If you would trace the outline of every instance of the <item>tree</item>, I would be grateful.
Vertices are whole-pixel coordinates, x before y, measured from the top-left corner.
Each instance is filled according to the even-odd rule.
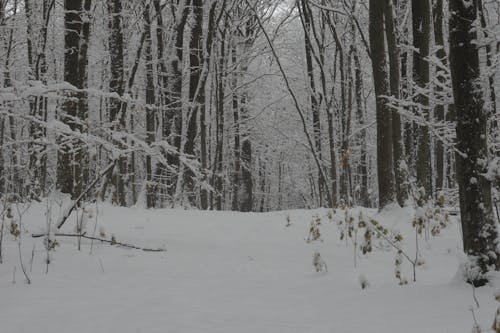
[[[150,8],[150,4],[147,4],[144,9],[143,15],[144,19],[145,41],[145,55],[146,77],[146,107],[146,143],[150,146],[155,140],[156,128],[155,123],[156,105],[154,78],[152,47],[151,25]],[[156,188],[153,184],[153,176],[154,174],[153,167],[152,157],[149,153],[146,157],[146,204],[148,208],[152,208],[155,206]]]
[[[313,61],[313,49],[311,38],[312,30],[312,12],[306,0],[301,0],[299,7],[301,20],[304,31],[306,67],[308,79],[310,100],[310,106],[312,115],[313,135],[318,157],[321,161],[322,157],[321,129],[320,112],[320,103],[321,105],[320,95],[316,89]],[[324,187],[326,186],[326,179],[323,179],[321,170],[318,170],[318,184],[319,204],[321,207],[324,203],[323,198]]]
[[[414,49],[413,56],[413,78],[418,90],[415,91],[415,103],[419,105],[416,109],[418,116],[422,117],[425,121],[429,120],[429,100],[428,95],[423,91],[427,88],[430,73],[428,60],[426,59],[429,55],[430,46],[430,39],[431,13],[429,0],[412,0],[412,19],[413,45]],[[432,196],[432,170],[430,144],[431,140],[427,124],[420,124],[417,129],[417,158],[416,162],[417,186],[424,189],[426,198]]]
[[[400,56],[399,47],[397,44],[397,38],[395,12],[393,0],[385,0],[384,12],[385,18],[385,29],[388,49],[389,53],[390,73],[390,96],[395,99],[396,103],[400,98],[400,79],[401,75],[400,70]],[[404,156],[401,123],[401,117],[397,108],[392,113],[392,135],[394,162],[394,170],[396,189],[396,194],[398,203],[403,206],[408,198],[407,179],[407,168]]]
[[[122,18],[122,4],[121,0],[108,0],[107,4],[109,19],[109,35],[108,39],[110,55],[110,71],[111,77],[109,83],[109,91],[119,96],[110,99],[109,113],[109,120],[112,125],[113,130],[117,131],[124,130],[126,126],[125,121],[125,116],[120,114],[121,111],[125,113],[126,111],[121,99],[124,93],[124,52],[123,41]],[[115,177],[109,177],[109,180],[113,182],[115,186],[114,201],[121,206],[126,206],[125,182],[126,172],[126,158],[121,157],[118,166],[118,172],[115,172]]]
[[[191,34],[191,40],[189,45],[190,55],[190,68],[189,97],[190,103],[186,138],[186,142],[184,148],[184,153],[188,155],[195,156],[195,142],[198,132],[198,114],[205,113],[204,102],[204,86],[200,85],[202,72],[203,47],[202,43],[203,31],[203,2],[200,0],[193,0],[192,6],[194,19]],[[196,205],[195,185],[196,181],[194,173],[188,168],[185,173],[184,177],[185,187],[192,205]],[[208,202],[205,191],[203,189],[202,205],[206,208]]]
[[[90,30],[89,23],[83,21],[83,16],[87,14],[90,9],[90,0],[65,0],[64,4],[65,16],[64,15],[65,32],[64,80],[77,89],[83,89],[86,82],[87,53],[88,41]],[[83,143],[77,138],[60,138],[59,143],[58,168],[58,182],[60,190],[64,193],[70,194],[74,198],[78,197],[82,192],[85,181],[84,169],[85,157],[85,148]],[[60,118],[62,122],[66,124],[74,131],[84,132],[84,127],[83,122],[87,117],[86,99],[83,91],[76,92],[70,91],[67,99],[64,103]]]
[[[474,23],[478,17],[478,2],[465,2],[461,0],[450,0],[449,4],[450,20],[449,24],[450,38],[450,64],[456,115],[457,151],[456,157],[460,207],[464,251],[479,268],[481,274],[468,276],[469,282],[476,286],[484,285],[487,281],[486,272],[490,269],[499,269],[500,258],[497,243],[497,231],[492,209],[491,182],[483,176],[488,159],[487,134],[487,111],[485,107],[480,78],[480,66],[478,50],[476,45],[477,33]]]
[[[384,96],[389,96],[389,85],[387,71],[387,66],[384,36],[384,26],[383,22],[384,14],[384,6],[380,6],[376,0],[370,0],[369,13],[370,46],[372,58],[373,80],[375,88],[376,100],[377,143],[377,169],[379,193],[379,207],[382,208],[394,202],[395,198],[395,187],[393,162],[392,123],[392,113],[385,100]]]

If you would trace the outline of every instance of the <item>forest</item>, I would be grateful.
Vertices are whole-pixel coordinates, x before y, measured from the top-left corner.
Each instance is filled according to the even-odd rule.
[[[0,305],[0,331],[11,332],[155,332],[169,326],[171,332],[296,332],[357,331],[371,325],[375,332],[409,331],[402,317],[424,311],[415,332],[436,331],[500,332],[500,278],[500,8],[498,0],[0,0],[0,294],[6,293],[8,301]],[[145,289],[134,296],[144,306],[151,300],[156,310],[141,316],[149,324],[115,325],[108,321],[129,311],[124,309],[98,318],[92,326],[91,306],[103,304],[97,315],[120,302],[120,289],[101,300],[88,285],[76,294],[82,303],[74,310],[89,317],[79,320],[60,300],[43,303],[43,311],[31,303],[51,291],[65,298],[76,287],[104,275],[101,289],[123,278],[124,289],[133,290],[138,284],[162,286],[156,275],[164,275],[172,285],[157,298]],[[368,317],[358,325],[332,326],[323,308],[341,305],[326,293],[343,292],[342,302],[370,311],[386,295],[394,307]],[[288,294],[296,287],[314,308],[306,309]],[[43,319],[46,311],[66,313],[61,323]],[[258,310],[281,307],[276,323]],[[244,295],[251,299],[239,309],[227,305]],[[180,305],[165,308],[162,300],[174,295]],[[376,321],[381,315],[396,318],[391,327]],[[438,309],[448,309],[440,321],[428,321]],[[312,256],[315,275],[300,266]],[[20,312],[37,314],[22,325]],[[336,312],[337,317],[356,320],[356,314]],[[214,282],[230,268],[222,286]],[[405,311],[402,307],[410,299],[420,299]],[[443,298],[426,311],[421,305]],[[250,283],[261,278],[265,291]],[[172,318],[165,319],[159,310],[172,311]],[[182,303],[181,291],[195,303]],[[27,289],[11,287],[23,279]],[[275,298],[265,298],[276,283]],[[247,277],[247,265],[257,265]],[[90,251],[87,259],[76,254]],[[214,303],[213,313],[204,309]],[[211,295],[212,286],[221,298]],[[247,291],[241,280],[251,284]]]

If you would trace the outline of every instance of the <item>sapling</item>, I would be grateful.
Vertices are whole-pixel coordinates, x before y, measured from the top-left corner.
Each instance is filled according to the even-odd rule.
[[[321,225],[321,219],[319,216],[315,215],[312,220],[310,224],[309,232],[308,236],[306,240],[307,243],[310,243],[314,241],[323,241],[321,237],[320,229],[319,228]]]
[[[360,274],[358,279],[362,290],[367,289],[370,285],[368,280],[364,274]]]
[[[398,278],[399,284],[400,285],[406,285],[408,282],[406,278],[402,276],[402,266],[404,258],[403,256],[403,252],[401,248],[402,244],[401,243],[403,239],[401,235],[397,235],[395,238],[394,243],[398,249],[396,254],[395,261],[395,276],[397,280]]]
[[[319,251],[315,251],[314,255],[313,256],[313,265],[315,268],[316,272],[328,272],[327,266],[325,261],[323,260]]]
[[[20,266],[23,273],[25,277],[27,284],[31,284],[31,280],[29,276],[26,268],[23,261],[22,250],[22,237],[21,233],[22,227],[22,219],[23,215],[27,212],[30,206],[30,205],[29,201],[28,204],[24,205],[18,202],[16,202],[16,208],[18,220],[17,223],[15,223],[15,220],[12,214],[12,222],[10,223],[15,224],[17,224],[18,228],[18,232],[16,232],[17,236],[17,240],[19,255]]]
[[[319,227],[321,226],[321,218],[318,216],[313,216],[312,220],[310,224],[309,233],[305,242],[310,243],[318,241],[323,241]],[[327,267],[318,250],[316,250],[313,255],[313,260],[312,262],[316,272],[327,272]]]
[[[93,235],[91,236],[95,237],[98,223],[98,216],[99,212],[98,207],[98,203],[96,200],[95,207],[95,222],[93,230]],[[105,237],[104,229],[101,225],[100,230],[100,235],[101,237]],[[91,240],[90,252],[88,253],[92,254],[94,241],[95,240]]]

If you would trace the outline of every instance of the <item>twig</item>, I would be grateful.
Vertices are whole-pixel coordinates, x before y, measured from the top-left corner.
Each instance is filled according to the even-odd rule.
[[[31,254],[30,265],[30,274],[32,271],[33,264],[35,252],[36,242],[34,242]]]
[[[389,245],[390,245],[394,248],[399,251],[401,251],[401,254],[411,263],[413,270],[414,282],[416,282],[416,266],[417,262],[413,260],[399,247],[391,240],[385,235],[375,227],[373,229],[377,234],[380,237],[387,241]]]
[[[99,262],[102,273],[105,273],[102,261],[103,260],[99,259]]]
[[[59,229],[63,226],[67,219],[71,214],[78,204],[87,194],[97,183],[101,178],[105,175],[114,167],[118,160],[119,159],[116,159],[108,165],[94,180],[80,195],[73,203],[73,204],[63,218],[59,223],[56,228]]]
[[[95,236],[97,228],[98,220],[98,213],[99,215],[98,206],[98,202],[96,201],[95,219],[95,223],[93,231],[93,235],[91,236]],[[90,254],[92,254],[94,241],[93,239],[91,242],[90,250]]]
[[[161,248],[155,248],[157,249],[139,247],[134,245],[120,242],[116,241],[113,237],[110,241],[109,239],[95,237],[91,236],[87,236],[86,233],[80,234],[55,233],[55,236],[60,237],[74,237],[79,238],[79,237],[91,240],[94,240],[103,242],[107,243],[111,245],[115,245],[128,248],[140,250],[147,252],[166,252],[166,250]],[[36,235],[32,235],[33,238],[42,237],[43,235],[40,236]]]
[[[60,229],[62,227],[78,204],[87,194],[97,183],[101,178],[105,175],[114,167],[118,160],[119,159],[116,159],[110,163],[94,180],[80,195],[78,198],[73,201],[73,203],[70,208],[65,214],[60,221],[57,226],[57,229]],[[45,235],[45,233],[43,234],[33,234],[32,237],[35,238],[41,237]]]

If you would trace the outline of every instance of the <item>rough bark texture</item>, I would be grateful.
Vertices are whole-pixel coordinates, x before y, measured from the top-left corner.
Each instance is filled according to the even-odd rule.
[[[144,9],[145,31],[146,34],[145,39],[145,52],[146,74],[146,144],[151,145],[155,140],[155,135],[156,131],[155,120],[156,107],[155,102],[155,91],[153,67],[152,45],[151,34],[151,28],[150,7],[148,4]],[[153,164],[151,154],[146,157],[146,204],[148,208],[153,208],[155,205],[155,201],[156,197],[155,192],[156,189],[153,183]]]
[[[167,106],[166,116],[163,119],[163,137],[167,139],[171,145],[175,147],[180,154],[181,150],[183,121],[182,108],[182,67],[184,55],[183,49],[184,43],[184,33],[188,18],[191,0],[187,0],[181,14],[175,30],[175,52],[170,63],[171,76],[169,82],[171,86],[169,90],[170,94]],[[168,193],[172,196],[181,189],[177,187],[179,174],[172,174],[169,180],[169,189]],[[178,167],[178,172],[180,172],[180,161],[178,155],[170,154],[167,157],[169,165]]]
[[[441,62],[443,66],[447,66],[447,55],[444,46],[443,19],[443,0],[434,0],[433,9],[434,40],[437,48],[436,55]],[[439,191],[444,187],[444,183],[445,165],[444,167],[445,156],[444,145],[442,140],[437,139],[436,143],[435,152],[436,174],[436,190]],[[441,103],[435,107],[435,116],[437,121],[444,121],[445,117],[445,105]],[[439,83],[443,85],[445,84],[444,72],[438,68],[436,75]],[[442,94],[443,90],[442,85],[438,85],[435,87],[437,94]]]
[[[184,148],[184,154],[195,156],[195,142],[198,132],[198,114],[205,112],[204,107],[204,87],[200,86],[201,73],[202,69],[201,67],[203,56],[203,48],[201,43],[203,35],[203,2],[200,0],[193,0],[193,24],[191,33],[190,50],[190,70],[189,93],[189,99],[191,103],[187,128],[187,136]],[[194,173],[190,169],[186,169],[185,174],[185,189],[188,195],[191,204],[196,207],[196,198],[195,187],[196,181]]]
[[[456,153],[457,173],[457,179],[459,186],[460,208],[464,250],[479,266],[483,274],[490,268],[498,269],[499,265],[497,243],[497,232],[492,209],[491,184],[483,175],[488,157],[487,140],[487,112],[485,108],[480,83],[480,70],[478,50],[474,42],[477,38],[473,23],[477,18],[477,3],[466,3],[461,0],[450,0],[450,64],[456,113],[457,148],[460,153]],[[487,279],[484,275],[468,276],[471,283],[477,286],[486,284]]]
[[[110,53],[110,70],[111,78],[109,84],[109,88],[110,92],[115,93],[122,98],[124,91],[124,74],[123,59],[124,55],[122,21],[122,5],[121,0],[108,0],[109,27],[110,31],[108,40]],[[119,171],[115,173],[115,177],[111,177],[115,186],[114,201],[121,206],[126,206],[125,182],[124,178],[126,175],[126,158],[121,158],[117,165]],[[120,111],[126,112],[126,108],[119,98],[110,98],[109,104],[109,118],[113,129],[118,131],[125,129],[125,117],[120,115]]]
[[[397,106],[400,98],[400,56],[399,47],[397,43],[395,13],[393,0],[385,0],[384,13],[385,11],[385,21],[386,35],[389,53],[390,73],[390,95],[394,98]],[[407,169],[404,157],[402,132],[401,125],[401,117],[397,109],[392,111],[392,133],[394,164],[394,170],[396,186],[396,195],[399,205],[403,206],[408,198],[407,177]]]
[[[374,83],[376,98],[377,141],[377,164],[379,199],[379,207],[382,208],[395,201],[395,187],[392,144],[392,112],[387,106],[383,96],[389,96],[389,84],[387,74],[387,65],[385,53],[384,28],[383,21],[383,8],[377,0],[370,0],[369,14],[370,32],[370,42]]]
[[[429,63],[426,59],[429,55],[430,33],[431,19],[430,0],[412,0],[412,18],[413,44],[414,48],[413,57],[413,78],[415,83],[419,89],[425,89],[429,82]],[[417,185],[425,190],[425,196],[429,198],[432,194],[432,169],[430,147],[431,138],[430,140],[429,130],[427,125],[420,125],[417,129],[417,159],[416,163]],[[428,109],[429,103],[429,99],[424,93],[416,92],[415,101],[421,106],[416,109],[419,116],[423,117],[425,120],[429,120],[429,113]]]
[[[82,78],[85,74],[79,72],[84,66],[85,59],[80,59],[82,52],[84,33],[84,26],[81,15],[82,15],[83,4],[83,0],[65,0],[64,5],[65,15],[64,19],[65,27],[65,46],[64,69],[64,80],[70,84],[78,88],[81,86]],[[83,145],[77,139],[61,138],[60,142],[58,158],[57,180],[58,186],[61,192],[69,194],[74,198],[78,197],[83,188],[83,173],[82,169]],[[83,131],[83,127],[80,121],[86,118],[85,110],[81,110],[81,101],[82,97],[81,93],[70,92],[68,98],[65,102],[60,117],[61,121],[68,125],[73,130]]]
[[[312,116],[313,134],[316,149],[319,159],[322,160],[321,128],[320,115],[320,101],[318,97],[319,95],[316,89],[312,52],[311,33],[311,12],[306,0],[301,0],[301,15],[305,37],[304,39],[305,45],[306,71],[307,71],[309,90],[309,97]],[[323,197],[324,188],[326,184],[326,180],[322,178],[322,174],[321,170],[318,170],[318,182],[319,206],[324,206]]]

